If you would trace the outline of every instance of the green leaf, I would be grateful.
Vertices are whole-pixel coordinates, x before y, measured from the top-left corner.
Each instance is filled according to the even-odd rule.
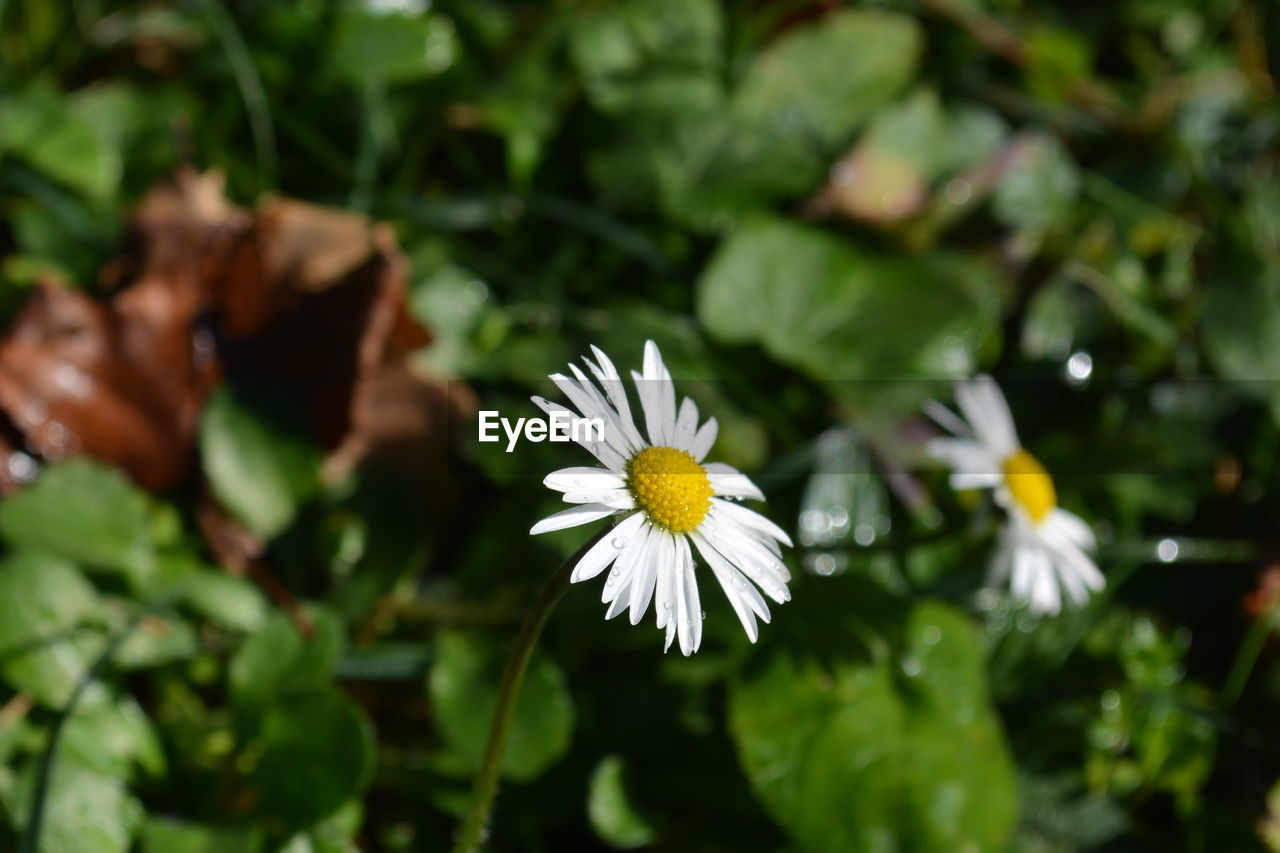
[[[995,216],[1005,225],[1018,230],[1044,231],[1069,223],[1080,185],[1080,177],[1077,167],[1066,150],[1056,138],[1045,135],[1029,136],[1022,142],[1013,165],[1001,178],[996,187],[993,205]]]
[[[200,444],[205,472],[218,499],[234,516],[256,534],[269,538],[281,532],[292,520],[300,505],[317,490],[320,458],[316,449],[283,414],[268,419],[271,407],[260,403],[251,407],[246,401],[224,387],[213,394],[207,403],[201,419]]]
[[[327,685],[331,682],[345,642],[345,632],[339,619],[328,610],[312,607],[305,612],[313,627],[312,637],[302,637],[292,619],[283,613],[273,612],[259,630],[249,636],[237,651],[230,664],[229,675],[233,701],[241,709],[252,712],[261,709],[276,699]]]
[[[0,504],[0,532],[11,545],[51,551],[89,566],[125,572],[140,586],[149,575],[152,561],[147,497],[121,473],[85,457],[75,457],[47,467],[29,488]]]
[[[623,760],[617,756],[608,756],[599,763],[590,780],[587,810],[593,828],[600,837],[612,846],[625,849],[641,847],[653,842],[657,836],[657,831],[634,807],[629,799],[625,784]]]
[[[480,764],[496,702],[504,655],[498,645],[485,638],[461,632],[446,632],[439,637],[437,661],[428,678],[429,693],[440,730],[454,754],[470,773]],[[562,670],[551,660],[535,655],[529,666],[518,701],[502,769],[506,777],[524,782],[537,777],[563,755],[570,743],[575,714]]]
[[[793,143],[831,152],[848,141],[850,134],[877,109],[890,101],[915,77],[922,41],[918,25],[909,17],[879,11],[845,10],[826,15],[813,24],[791,30],[758,56],[734,96],[735,114],[750,125],[770,128]]]
[[[247,632],[256,631],[268,616],[268,605],[266,599],[254,584],[245,578],[232,575],[217,569],[206,567],[197,567],[181,579],[183,599],[190,608],[205,617],[226,627]]]
[[[1245,393],[1270,401],[1274,421],[1280,424],[1280,391],[1273,380],[1280,375],[1280,267],[1248,264],[1219,274],[1210,280],[1202,320],[1204,344],[1212,365],[1221,377],[1238,382]]]
[[[122,778],[96,771],[73,760],[60,760],[55,763],[49,781],[39,849],[39,853],[126,853],[142,818],[142,807],[128,792]],[[19,828],[25,825],[34,788],[35,773],[33,764],[18,789],[10,809]]]
[[[113,777],[128,778],[135,764],[153,776],[163,774],[165,767],[165,756],[156,731],[140,705],[130,695],[115,698],[100,694],[92,700],[86,697],[67,720],[59,745],[59,756],[73,758],[84,767]]]
[[[0,151],[15,154],[55,180],[84,195],[98,199],[110,197],[118,187],[122,171],[121,153],[118,146],[112,144],[111,134],[103,134],[93,121],[94,111],[86,110],[83,114],[76,109],[77,99],[38,85],[0,100],[0,113],[5,117],[0,132]]]
[[[595,156],[589,167],[606,194],[635,198],[655,187],[668,215],[699,228],[722,228],[774,199],[813,191],[840,149],[875,111],[890,101],[915,76],[921,40],[917,25],[909,18],[884,12],[840,11],[788,32],[758,55],[731,96],[722,99],[718,79],[701,76],[672,84],[661,102],[665,109],[660,117],[634,110],[637,87],[647,83],[625,82],[627,98],[610,91],[631,119],[622,143]],[[656,46],[624,48],[611,41],[608,56],[643,54]],[[712,54],[704,44],[695,67],[705,67]],[[652,91],[645,91],[646,109],[660,101]],[[646,71],[637,71],[634,80],[649,81]],[[632,27],[624,40],[639,37]]]
[[[262,847],[261,832],[255,827],[220,826],[186,822],[165,818],[153,817],[148,819],[141,835],[143,853],[257,853]]]
[[[14,553],[0,562],[0,673],[8,683],[45,705],[61,707],[90,666],[93,654],[99,650],[103,641],[100,635],[84,632],[83,625],[102,620],[102,605],[96,592],[75,566],[61,558],[46,554],[26,551]]]
[[[440,73],[454,62],[457,46],[452,23],[447,18],[431,15],[361,12],[344,15],[338,28],[333,58],[333,67],[349,80],[358,84],[367,81],[383,83],[410,81]]]
[[[748,779],[770,811],[803,850],[849,852],[894,850],[933,851],[1000,851],[1017,817],[1012,767],[997,719],[987,697],[981,647],[966,618],[941,604],[925,603],[913,609],[895,653],[869,662],[806,659],[781,653],[733,686],[730,697],[730,723]]]
[[[307,825],[334,812],[369,784],[376,762],[376,746],[372,727],[362,711],[337,690],[326,687],[297,693],[270,706],[265,713],[260,730],[261,755],[253,776],[263,808],[298,825]]]
[[[995,329],[998,305],[997,285],[984,265],[959,256],[938,253],[918,258],[878,255],[808,226],[763,218],[737,230],[715,253],[698,284],[698,316],[710,333],[728,343],[760,342],[777,360],[803,369],[818,378],[836,381],[957,377],[970,375],[974,367],[973,346]]]
[[[628,0],[585,8],[573,17],[569,46],[592,103],[602,111],[633,116],[669,117],[716,106],[724,98],[718,69],[722,61],[723,20],[720,5],[712,0]]]

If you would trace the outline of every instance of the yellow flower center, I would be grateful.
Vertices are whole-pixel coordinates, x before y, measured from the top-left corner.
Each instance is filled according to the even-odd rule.
[[[703,520],[710,508],[710,500],[714,492],[705,469],[687,452],[668,447],[655,446],[645,449],[628,462],[626,483],[636,503],[653,523],[675,533],[686,533],[696,528]]]
[[[1056,507],[1056,493],[1051,477],[1038,460],[1023,449],[1019,449],[1003,461],[1003,472],[1005,483],[1014,500],[1029,514],[1033,521],[1040,522]]]

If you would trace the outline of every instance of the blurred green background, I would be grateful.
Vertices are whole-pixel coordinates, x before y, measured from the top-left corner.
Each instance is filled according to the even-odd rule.
[[[744,468],[771,497],[766,512],[796,536],[793,595],[753,647],[705,577],[706,640],[696,657],[662,656],[658,630],[604,621],[595,583],[572,588],[552,618],[522,696],[490,839],[492,850],[833,851],[855,853],[1280,850],[1280,537],[1280,108],[1274,94],[1280,6],[1266,0],[885,0],[881,2],[342,0],[0,0],[0,311],[9,330],[0,349],[0,849],[15,849],[43,790],[42,851],[178,853],[447,850],[483,745],[504,652],[535,589],[587,534],[525,535],[557,503],[540,476],[588,458],[568,445],[523,444],[511,456],[473,443],[476,407],[527,417],[531,392],[558,397],[546,376],[598,343],[626,370],[653,337],[685,391],[723,425],[713,457]],[[1006,387],[1025,444],[1056,474],[1060,500],[1095,526],[1108,589],[1083,610],[1037,622],[981,582],[1000,515],[920,464],[921,402],[982,369]],[[372,340],[384,406],[373,427],[350,413],[369,382],[358,342]],[[184,204],[137,206],[180,167],[190,167]],[[418,336],[396,337],[375,319],[384,300]],[[347,212],[275,207],[284,196]],[[47,786],[38,770],[57,742]]]

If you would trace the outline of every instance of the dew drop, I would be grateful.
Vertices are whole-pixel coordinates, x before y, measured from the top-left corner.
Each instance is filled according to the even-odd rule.
[[[618,550],[623,549],[627,544],[628,540],[623,537],[614,537],[611,541],[612,547]]]
[[[705,610],[701,611],[700,612],[700,619],[705,620],[706,616],[706,614]]]

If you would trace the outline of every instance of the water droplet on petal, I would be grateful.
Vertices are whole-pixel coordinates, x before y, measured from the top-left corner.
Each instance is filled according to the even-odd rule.
[[[611,541],[612,547],[619,550],[623,549],[627,544],[628,540],[623,537],[614,537]]]

